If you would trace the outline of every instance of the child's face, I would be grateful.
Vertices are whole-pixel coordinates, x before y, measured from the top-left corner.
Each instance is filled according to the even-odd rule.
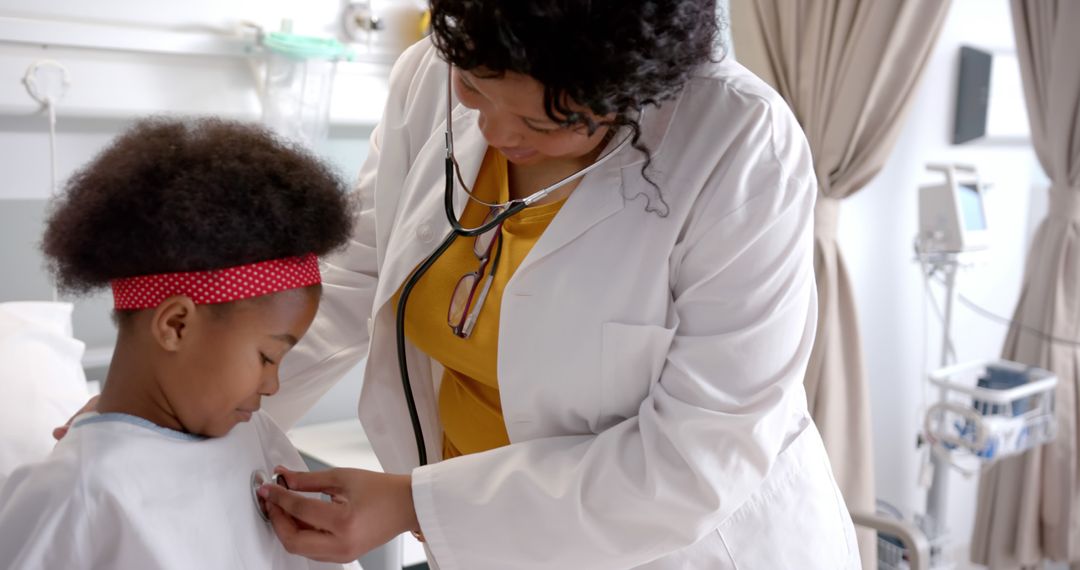
[[[226,435],[237,423],[250,420],[252,413],[259,409],[262,397],[276,393],[279,387],[279,366],[284,356],[305,333],[316,315],[319,299],[317,288],[291,290],[233,304],[227,307],[198,306],[198,326],[190,327],[185,349],[176,354],[163,378],[162,387],[175,415],[186,431],[213,437]]]

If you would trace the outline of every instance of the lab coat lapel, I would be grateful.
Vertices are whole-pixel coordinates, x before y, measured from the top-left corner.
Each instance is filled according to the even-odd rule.
[[[595,171],[587,175],[583,179],[518,268],[515,274],[523,274],[529,267],[573,241],[598,223],[622,210],[625,205],[622,188],[622,176],[618,164],[620,156],[612,156],[608,163],[601,166]],[[625,147],[620,153],[626,152]]]
[[[646,159],[646,155],[636,150],[631,146],[625,146],[595,171],[584,178],[578,188],[573,192],[552,222],[517,270],[516,274],[523,274],[529,267],[576,239],[598,223],[622,210],[628,201],[644,195],[650,203],[663,204],[657,191],[637,174],[637,170]],[[656,108],[641,118],[641,141],[657,155],[664,150],[663,145],[673,116],[677,107],[677,102]],[[618,144],[613,140],[601,155],[602,157]],[[627,191],[627,175],[632,179],[631,191]]]
[[[444,208],[445,173],[444,162],[445,154],[444,129],[440,129],[430,137],[418,154],[404,186],[392,232],[388,240],[384,266],[382,267],[374,307],[378,310],[390,299],[420,262],[433,251],[451,230]],[[455,151],[462,178],[472,187],[475,182],[487,148],[487,144],[476,122],[476,112],[459,105],[454,109]],[[454,214],[459,220],[469,198],[462,186],[455,181]]]

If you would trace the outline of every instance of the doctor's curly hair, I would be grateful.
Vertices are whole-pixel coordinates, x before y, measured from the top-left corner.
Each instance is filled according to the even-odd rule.
[[[633,145],[648,156],[648,150],[639,145],[640,127],[634,116],[637,109],[676,97],[697,66],[710,60],[718,43],[720,25],[713,0],[430,0],[432,39],[441,56],[454,66],[469,71],[481,70],[497,77],[509,71],[529,75],[544,85],[544,105],[548,117],[564,126],[585,124],[591,133],[600,125],[567,107],[567,98],[601,116],[615,113],[611,126],[626,126],[633,130]]]
[[[113,279],[143,275],[216,269],[311,253],[322,255],[343,245],[351,232],[354,207],[343,181],[328,167],[303,147],[284,141],[260,126],[218,119],[183,120],[154,118],[137,122],[71,178],[51,209],[41,246],[61,290],[79,295],[105,286]]]

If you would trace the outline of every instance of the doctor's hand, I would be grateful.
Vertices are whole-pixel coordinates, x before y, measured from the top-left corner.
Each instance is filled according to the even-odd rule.
[[[317,472],[295,472],[279,467],[274,472],[283,474],[289,489],[270,484],[263,485],[257,493],[266,500],[268,513],[275,532],[287,551],[318,561],[343,563],[350,562],[406,531],[420,531],[412,498],[411,475],[394,475],[355,469],[334,469]],[[325,493],[331,497],[330,502],[305,497],[294,491]]]
[[[91,397],[85,405],[71,416],[64,425],[54,429],[52,433],[53,437],[58,441],[66,435],[74,418],[88,411],[96,411],[99,398],[96,394],[95,396]]]

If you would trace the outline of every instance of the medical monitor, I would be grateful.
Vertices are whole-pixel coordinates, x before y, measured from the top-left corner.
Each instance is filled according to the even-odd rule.
[[[928,165],[928,170],[944,173],[945,179],[942,183],[920,186],[919,203],[920,225],[919,243],[922,252],[945,253],[955,253],[985,249],[988,245],[989,224],[985,213],[983,188],[974,167],[958,165]]]

